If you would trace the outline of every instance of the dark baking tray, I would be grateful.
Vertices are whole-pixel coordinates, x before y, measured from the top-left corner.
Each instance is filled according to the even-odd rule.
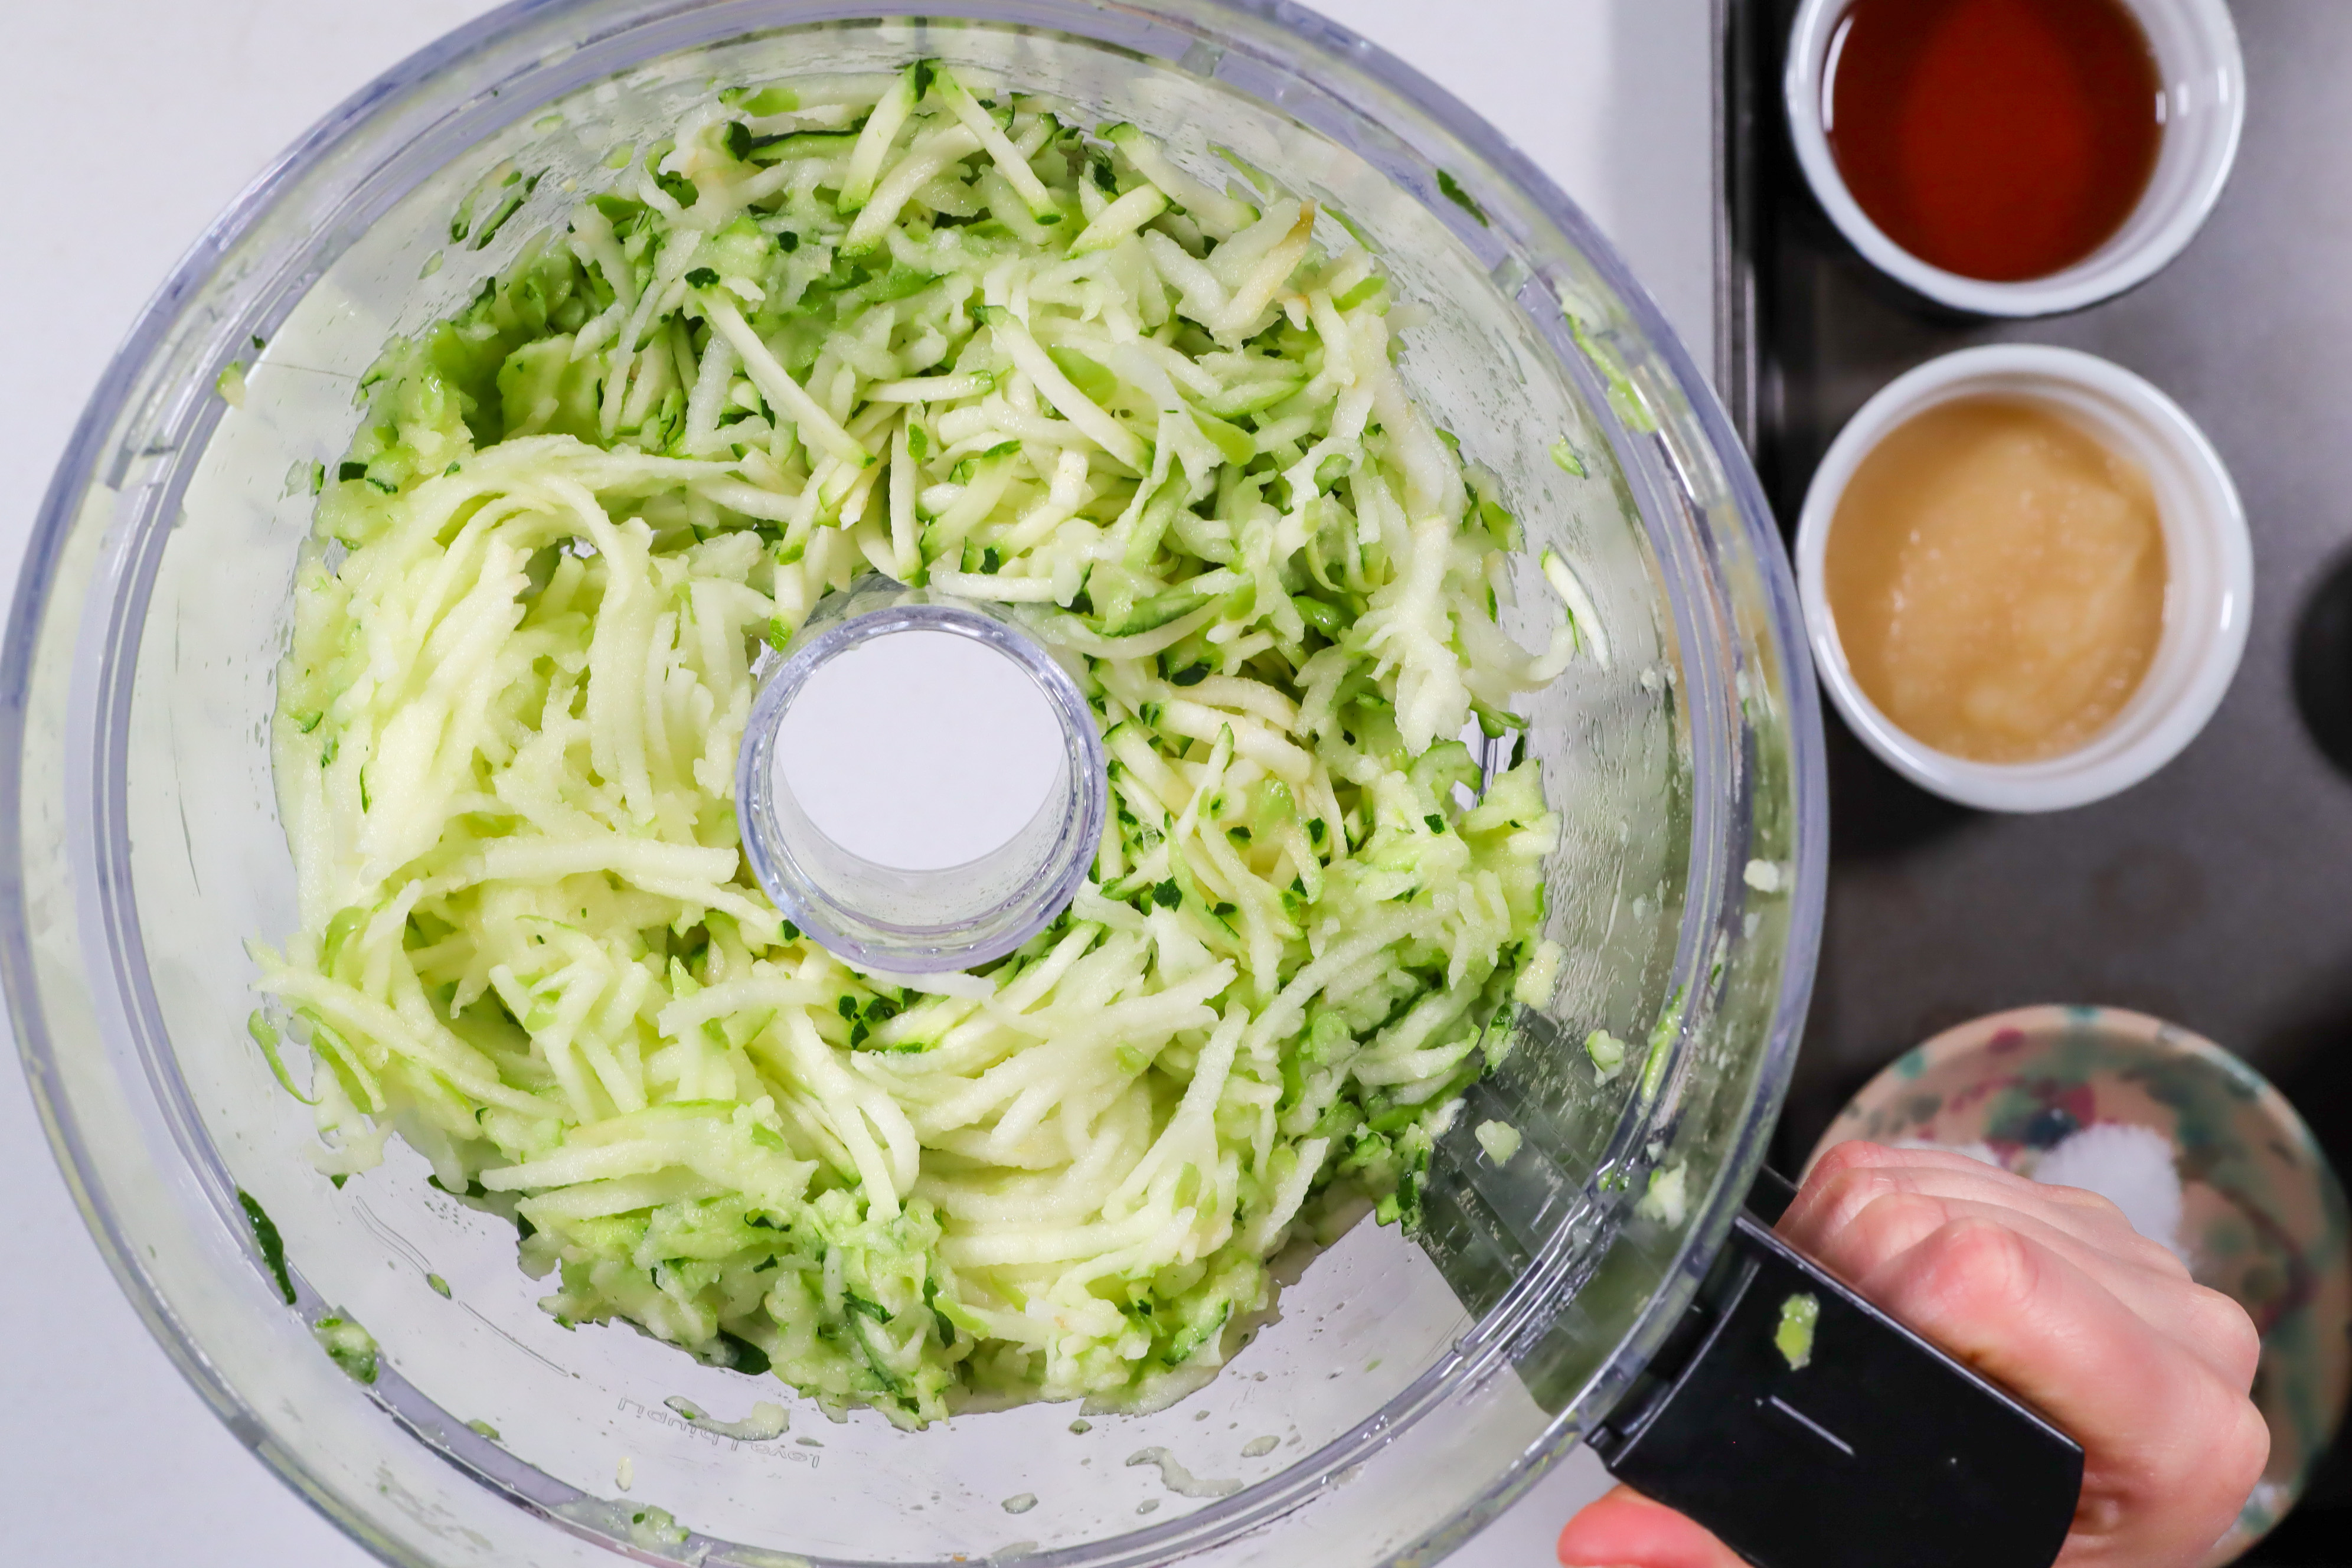
[[[1871,756],[1824,702],[1831,778],[1831,876],[1821,971],[1777,1153],[1794,1166],[1850,1095],[1896,1054],[1948,1026],[1992,1010],[2041,1002],[2115,1004],[2173,1019],[2253,1062],[2297,1104],[2340,1171],[2352,1171],[2352,4],[2346,0],[2244,0],[2233,7],[2249,77],[2245,134],[2231,179],[2210,219],[2179,259],[2133,292],[2066,317],[1997,323],[1953,315],[1892,283],[1851,249],[1815,202],[1796,163],[1780,103],[1781,58],[1797,0],[1718,0],[1722,111],[1717,380],[1784,528],[1792,528],[1816,463],[1843,424],[1887,381],[1927,358],[1976,342],[2016,341],[2073,345],[2126,364],[2173,395],[2214,441],[2242,492],[2257,574],[2250,641],[2236,681],[2205,732],[2156,777],[2108,801],[2062,814],[2011,817],[1969,811],[1916,790]],[[2341,1442],[2295,1513],[2247,1563],[2352,1563],[2352,1482]]]

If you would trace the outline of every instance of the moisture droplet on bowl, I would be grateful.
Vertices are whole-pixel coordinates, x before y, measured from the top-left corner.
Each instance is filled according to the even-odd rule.
[[[1126,1467],[1154,1466],[1160,1469],[1163,1483],[1171,1491],[1190,1498],[1221,1498],[1241,1489],[1241,1482],[1235,1479],[1213,1479],[1194,1477],[1166,1447],[1154,1447],[1139,1450],[1126,1460]]]

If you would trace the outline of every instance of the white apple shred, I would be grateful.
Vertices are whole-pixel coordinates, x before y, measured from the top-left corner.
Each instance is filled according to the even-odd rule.
[[[1549,993],[1559,954],[1538,944],[1545,860],[1559,837],[1531,761],[1488,779],[1456,734],[1517,731],[1509,704],[1599,639],[1580,588],[1546,649],[1527,653],[1496,622],[1516,521],[1465,469],[1392,369],[1389,284],[1369,254],[1318,246],[1311,203],[1215,194],[1129,125],[1088,137],[1049,109],[923,62],[895,77],[722,93],[445,322],[390,346],[368,379],[371,414],[322,499],[299,573],[273,742],[302,917],[262,979],[313,1055],[320,1167],[339,1178],[372,1166],[395,1130],[454,1191],[509,1208],[549,1310],[569,1324],[622,1320],[709,1361],[775,1374],[835,1411],[861,1403],[919,1425],[973,1397],[1164,1401],[1222,1363],[1270,1294],[1266,1259],[1347,1195],[1412,1224],[1434,1132],[1501,1042],[1516,979]],[[1046,933],[972,979],[907,991],[858,975],[782,921],[740,857],[731,784],[760,644],[787,639],[819,597],[867,571],[1018,605],[1076,670],[1103,726],[1115,810],[1087,888]]]

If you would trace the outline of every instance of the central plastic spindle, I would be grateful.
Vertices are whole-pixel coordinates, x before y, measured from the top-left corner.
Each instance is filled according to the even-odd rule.
[[[914,973],[965,969],[1013,952],[1066,908],[1091,867],[1107,810],[1107,772],[1093,714],[1071,677],[1025,627],[993,608],[948,599],[875,576],[825,600],[767,677],[751,714],[738,766],[738,811],[747,858],[779,910],[811,937],[860,968]]]

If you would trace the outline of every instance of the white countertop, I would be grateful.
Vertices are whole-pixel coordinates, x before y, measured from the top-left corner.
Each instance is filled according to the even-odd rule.
[[[355,5],[329,0],[79,0],[10,8],[10,89],[0,95],[0,143],[12,148],[12,213],[0,236],[0,590],[13,591],[19,557],[57,455],[111,349],[180,253],[274,154],[375,71],[488,6],[473,0]],[[0,1507],[14,1563],[212,1568],[361,1568],[370,1561],[264,1469],[205,1408],[143,1330],[90,1242],[52,1160],[19,1073],[0,1066],[0,1254],[14,1262],[0,1304]],[[1622,247],[1705,366],[1711,362],[1711,121],[1706,0],[1321,0],[1320,8],[1402,57],[1486,115],[1551,173]],[[1538,1568],[1552,1562],[1549,1541],[1573,1508],[1597,1489],[1598,1467],[1580,1457],[1454,1558],[1450,1568]]]

